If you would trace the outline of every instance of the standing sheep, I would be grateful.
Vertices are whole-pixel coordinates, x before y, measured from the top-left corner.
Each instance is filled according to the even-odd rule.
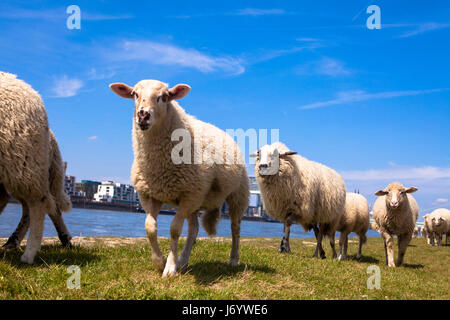
[[[50,186],[51,193],[55,199],[56,205],[56,212],[49,212],[49,216],[54,225],[63,246],[71,247],[70,241],[72,237],[67,229],[62,216],[62,212],[67,212],[71,210],[72,206],[69,198],[64,191],[64,181],[65,169],[56,139],[52,131],[50,129],[50,160],[51,160],[49,172]],[[30,220],[29,211],[26,202],[22,202],[22,217],[16,229],[3,246],[6,249],[14,249],[19,247],[28,229]],[[9,197],[4,187],[0,185],[0,214],[1,214],[8,201]]]
[[[255,173],[260,189],[265,209],[270,216],[284,222],[284,235],[280,247],[280,252],[290,252],[289,239],[290,227],[294,221],[301,224],[305,230],[314,229],[317,242],[316,249],[313,257],[317,257],[320,251],[321,258],[325,258],[325,253],[322,247],[322,238],[328,235],[333,253],[333,257],[336,257],[334,235],[344,211],[346,192],[345,185],[341,176],[333,170],[321,164],[309,160],[290,150],[283,144],[279,142],[264,146],[252,156],[256,157],[255,168]]]
[[[0,125],[0,183],[13,197],[26,205],[30,213],[30,232],[25,251],[21,258],[22,262],[32,264],[36,254],[40,250],[45,216],[45,212],[54,212],[56,204],[49,185],[50,151],[50,143],[48,121],[45,107],[39,94],[23,81],[17,79],[15,75],[1,72],[0,77]]]
[[[430,214],[425,214],[424,217],[424,225],[422,229],[422,233],[427,240],[427,244],[432,245],[434,245],[434,234],[432,230]]]
[[[249,203],[249,181],[239,148],[231,137],[213,125],[200,121],[186,113],[175,100],[183,98],[190,90],[189,85],[179,84],[169,89],[167,84],[154,80],[142,80],[133,88],[123,83],[114,83],[109,86],[119,96],[136,100],[133,121],[133,147],[135,157],[131,173],[131,178],[147,215],[145,225],[152,251],[152,259],[157,268],[163,271],[163,276],[175,275],[178,269],[187,266],[192,247],[198,234],[197,211],[206,210],[202,217],[202,224],[208,234],[215,234],[222,204],[226,201],[229,207],[232,235],[232,246],[229,263],[234,266],[239,262],[239,250],[240,228],[242,216]],[[179,207],[170,227],[171,240],[170,251],[166,264],[158,245],[156,219],[163,203]],[[188,219],[188,236],[184,248],[178,260],[178,241],[185,219]]]
[[[373,217],[375,220],[379,231],[383,238],[385,247],[385,254],[386,264],[390,267],[395,267],[393,246],[394,242],[393,235],[398,235],[398,253],[397,266],[401,266],[408,245],[411,239],[417,220],[419,210],[416,200],[409,194],[419,190],[415,187],[404,188],[399,182],[393,182],[386,187],[386,189],[377,191],[375,195],[379,196],[375,202],[373,209]]]
[[[438,246],[442,246],[442,239],[443,235],[446,235],[446,245],[448,242],[448,236],[450,232],[450,210],[444,208],[440,208],[433,211],[430,215],[431,227],[431,231],[433,234]]]
[[[352,193],[347,193],[346,198],[344,215],[341,217],[338,229],[336,230],[340,232],[339,249],[339,253],[338,260],[345,260],[347,257],[348,239],[348,235],[352,232],[356,233],[359,237],[359,247],[357,256],[358,260],[362,256],[361,249],[362,251],[362,246],[367,240],[366,234],[369,228],[370,219],[369,214],[369,207],[366,198],[360,194]]]

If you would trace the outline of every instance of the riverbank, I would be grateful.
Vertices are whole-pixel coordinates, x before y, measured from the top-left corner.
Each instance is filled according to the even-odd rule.
[[[423,238],[413,239],[406,253],[404,267],[389,268],[384,265],[384,247],[381,239],[370,237],[363,249],[363,256],[360,261],[356,260],[357,241],[351,239],[349,245],[350,261],[339,261],[328,258],[324,260],[311,258],[315,243],[314,239],[291,239],[292,254],[278,254],[279,239],[267,238],[241,238],[240,263],[236,268],[226,264],[231,246],[230,238],[200,238],[194,247],[188,268],[180,275],[170,279],[161,278],[161,273],[152,266],[148,240],[144,238],[92,237],[75,237],[73,250],[61,248],[55,239],[46,239],[34,266],[22,266],[19,261],[22,251],[3,252],[0,261],[0,299],[214,299],[407,299],[450,299],[449,269],[450,259],[450,247],[430,247]],[[78,265],[81,271],[81,288],[77,290],[67,288],[67,268],[72,265]],[[380,267],[381,286],[379,290],[367,288],[367,279],[373,274],[367,273],[369,265]],[[170,240],[161,237],[160,243],[163,252],[167,256]],[[328,244],[324,240],[324,247],[329,258],[330,252]],[[0,239],[1,246],[7,239]],[[184,245],[184,238],[179,244]]]

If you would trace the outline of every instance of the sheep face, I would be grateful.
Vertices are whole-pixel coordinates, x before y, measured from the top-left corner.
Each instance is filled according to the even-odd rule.
[[[439,228],[445,221],[445,219],[443,217],[439,215],[436,215],[431,218],[431,222],[434,229],[435,227]]]
[[[412,193],[418,190],[416,187],[411,187],[407,188],[403,187],[400,183],[395,182],[388,185],[386,189],[377,191],[374,195],[381,196],[385,196],[386,204],[387,208],[396,209],[402,207],[403,204],[408,201],[407,197],[407,193]]]
[[[134,88],[122,83],[114,83],[110,85],[111,90],[120,96],[124,98],[134,99],[135,103],[134,120],[137,126],[142,130],[146,130],[151,128],[156,124],[165,118],[168,110],[171,106],[171,101],[175,99],[182,99],[190,90],[190,86],[183,84],[178,84],[172,88],[168,88],[168,85],[162,82],[155,80],[142,80],[136,84]]]
[[[276,146],[272,145],[265,145],[259,150],[255,153],[250,156],[256,157],[255,168],[258,172],[260,176],[266,176],[277,175],[279,168],[279,163],[280,159],[290,155],[296,154],[297,153],[292,151],[286,150],[280,151]]]

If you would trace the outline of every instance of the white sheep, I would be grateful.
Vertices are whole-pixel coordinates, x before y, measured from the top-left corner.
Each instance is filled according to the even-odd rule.
[[[334,235],[344,211],[346,192],[344,181],[338,173],[323,165],[298,155],[279,141],[270,145],[266,145],[251,156],[256,157],[255,168],[255,173],[261,192],[262,199],[267,213],[272,217],[284,222],[284,235],[280,247],[280,252],[290,252],[289,240],[290,228],[293,222],[300,224],[307,231],[314,229],[317,241],[316,249],[313,257],[317,257],[319,252],[321,257],[325,259],[325,253],[322,247],[322,238],[328,235],[333,253],[333,257],[336,257]]]
[[[62,161],[59,148],[55,137],[52,131],[50,129],[50,157],[51,161],[49,170],[50,186],[51,194],[54,196],[56,204],[55,208],[56,212],[49,212],[49,216],[55,227],[62,245],[66,247],[71,247],[70,241],[72,237],[67,229],[62,216],[62,212],[67,212],[71,210],[72,205],[68,196],[64,191],[64,185],[65,167]],[[26,202],[20,200],[22,205],[22,217],[16,229],[3,246],[6,249],[14,249],[19,247],[29,227],[30,219],[29,211]],[[0,185],[0,215],[9,200],[9,196],[3,185]]]
[[[450,210],[444,208],[440,208],[433,211],[430,215],[431,227],[431,231],[433,234],[438,246],[442,246],[442,239],[443,235],[446,235],[446,245],[448,241],[448,236],[450,232]]]
[[[152,251],[152,259],[157,268],[163,271],[163,276],[175,275],[178,268],[182,268],[187,265],[190,253],[198,232],[197,212],[203,209],[202,223],[208,234],[215,234],[222,204],[227,201],[231,220],[232,244],[229,263],[236,266],[239,259],[239,244],[241,219],[249,201],[249,181],[240,150],[232,138],[223,131],[212,125],[201,121],[187,114],[175,100],[183,98],[190,90],[189,85],[179,84],[169,89],[167,84],[154,80],[142,80],[133,87],[120,83],[111,84],[110,88],[119,96],[135,100],[132,135],[135,159],[132,167],[131,178],[147,215],[145,225]],[[158,245],[157,236],[156,219],[163,203],[177,206],[178,210],[170,226],[171,240],[170,251],[166,264]],[[188,220],[188,236],[184,248],[178,260],[178,241],[185,218]]]
[[[395,267],[393,247],[394,243],[393,235],[398,235],[398,253],[397,266],[401,266],[408,245],[411,239],[417,220],[419,210],[416,200],[409,194],[419,190],[415,187],[404,188],[399,182],[393,182],[387,186],[385,190],[380,190],[375,193],[378,197],[373,207],[373,217],[375,220],[379,231],[383,238],[385,247],[385,262],[390,267]]]
[[[30,213],[30,232],[25,251],[21,258],[22,262],[32,264],[36,254],[40,250],[45,216],[45,212],[54,212],[56,204],[49,185],[50,151],[50,143],[48,121],[45,107],[39,94],[28,85],[11,74],[0,72],[0,126],[0,182],[13,198],[18,199],[26,203]]]
[[[432,231],[430,214],[425,214],[424,217],[424,225],[422,228],[422,233],[427,240],[427,244],[432,245],[434,245],[434,239],[435,237],[433,231]]]
[[[343,260],[347,258],[348,236],[352,231],[359,236],[359,249],[356,258],[360,258],[362,255],[362,246],[367,240],[366,234],[369,228],[370,219],[369,214],[369,207],[366,198],[360,194],[352,193],[347,193],[346,197],[344,214],[341,217],[339,225],[337,229],[340,233],[338,260]]]

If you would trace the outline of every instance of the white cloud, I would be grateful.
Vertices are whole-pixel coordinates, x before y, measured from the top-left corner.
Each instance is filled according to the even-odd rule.
[[[431,23],[426,23],[415,25],[416,27],[414,30],[404,33],[399,36],[399,38],[406,38],[414,36],[425,33],[425,32],[448,28],[450,27],[450,23],[441,23],[429,22]]]
[[[434,203],[437,204],[441,204],[448,203],[449,201],[449,199],[443,198],[437,198]]]
[[[54,92],[54,97],[57,97],[62,98],[75,96],[78,92],[83,86],[84,84],[81,80],[68,78],[67,74],[62,76],[63,77],[55,78],[54,83],[54,87],[52,88],[53,94]]]
[[[245,8],[247,9],[242,9],[237,11],[236,14],[239,15],[255,16],[272,15],[280,15],[285,14],[285,11],[282,9],[265,9],[249,8]]]
[[[376,93],[368,93],[362,90],[348,91],[339,92],[334,99],[313,103],[305,105],[299,107],[299,109],[313,109],[317,108],[330,106],[335,105],[340,105],[346,103],[351,103],[370,100],[379,99],[385,99],[398,97],[411,96],[440,92],[448,90],[448,88],[437,88],[439,89],[421,90],[393,91],[382,92]]]
[[[345,64],[339,60],[325,57],[317,61],[312,62],[296,68],[296,73],[301,74],[313,74],[324,75],[334,77],[341,76],[345,76],[351,74],[351,70],[345,67]]]
[[[189,48],[185,49],[174,45],[144,40],[146,41],[127,41],[123,42],[118,52],[114,52],[111,57],[115,60],[143,61],[151,64],[169,66],[178,66],[196,69],[204,73],[208,73],[222,71],[228,73],[237,75],[245,72],[245,68],[241,59],[225,56],[212,56],[194,49]]]
[[[93,140],[97,140],[98,138],[98,136],[91,136],[87,138],[89,139],[87,140],[91,140],[92,141]]]
[[[0,13],[0,18],[11,19],[29,19],[48,20],[52,20],[67,19],[68,15],[66,12],[66,8],[62,8],[41,10],[35,10],[14,8],[12,9],[2,10]],[[88,21],[96,21],[113,20],[130,19],[134,17],[128,14],[114,15],[102,14],[90,13],[85,11],[81,7],[81,19]]]

